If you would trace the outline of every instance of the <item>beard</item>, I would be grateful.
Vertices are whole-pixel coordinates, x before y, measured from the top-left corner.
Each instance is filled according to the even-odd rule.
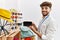
[[[50,13],[46,11],[42,11],[42,15],[45,16],[46,16]]]

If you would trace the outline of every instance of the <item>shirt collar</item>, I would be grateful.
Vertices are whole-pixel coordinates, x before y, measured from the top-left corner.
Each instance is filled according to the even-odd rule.
[[[48,17],[49,17],[49,13],[48,15],[43,18],[42,16],[43,20],[44,19]]]

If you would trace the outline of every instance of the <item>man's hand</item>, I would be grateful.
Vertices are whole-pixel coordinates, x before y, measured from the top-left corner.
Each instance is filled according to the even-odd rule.
[[[35,28],[33,26],[29,26],[30,29],[34,32],[36,32]]]
[[[42,36],[41,32],[40,34],[37,30],[34,30],[36,29],[32,27],[34,26],[29,26],[30,29],[41,38]]]

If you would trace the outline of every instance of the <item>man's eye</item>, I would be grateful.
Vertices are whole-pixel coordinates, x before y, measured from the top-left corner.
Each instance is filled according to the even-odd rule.
[[[42,9],[44,9],[43,7]]]

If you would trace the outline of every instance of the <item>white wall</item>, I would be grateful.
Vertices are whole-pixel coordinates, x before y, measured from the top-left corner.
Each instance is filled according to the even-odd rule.
[[[13,8],[17,9],[18,8],[17,5],[17,0],[5,0],[5,7],[8,9]]]
[[[0,0],[0,8],[4,8],[5,6],[5,0]]]
[[[13,8],[17,10],[21,9],[20,8],[20,4],[21,4],[20,0],[0,0],[0,8],[10,9]]]

